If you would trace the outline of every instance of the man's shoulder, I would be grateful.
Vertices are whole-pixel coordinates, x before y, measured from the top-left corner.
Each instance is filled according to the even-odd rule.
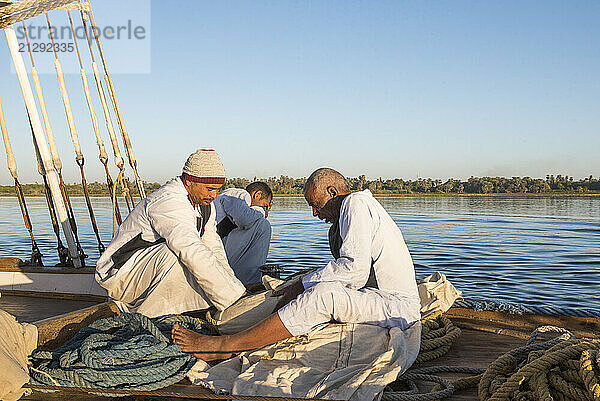
[[[170,199],[187,199],[187,192],[181,180],[177,177],[169,181],[158,189],[146,197],[146,201],[148,205],[155,203],[159,203],[162,201],[167,201]]]
[[[342,204],[342,208],[346,208],[363,207],[368,205],[374,198],[369,190],[362,190],[364,191],[354,192],[347,195]]]
[[[219,194],[217,198],[221,203],[228,198],[230,199],[233,198],[241,200],[249,206],[250,206],[251,202],[251,197],[249,193],[245,189],[235,188],[229,188]]]

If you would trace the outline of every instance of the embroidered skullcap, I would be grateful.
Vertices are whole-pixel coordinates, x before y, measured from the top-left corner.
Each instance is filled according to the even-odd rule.
[[[209,184],[224,184],[226,175],[224,167],[217,152],[211,149],[199,149],[189,156],[183,168],[183,174],[191,181]]]

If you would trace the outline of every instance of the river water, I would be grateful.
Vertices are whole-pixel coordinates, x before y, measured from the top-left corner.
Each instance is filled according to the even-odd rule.
[[[600,311],[600,197],[503,197],[384,197],[379,199],[402,231],[415,263],[417,277],[423,277],[435,271],[442,271],[467,297],[515,302],[527,305],[546,305],[591,308]],[[301,269],[323,266],[330,258],[327,240],[328,225],[313,217],[302,197],[276,197],[270,217],[273,233],[268,262],[280,264],[288,274]],[[0,256],[27,258],[30,251],[30,241],[24,226],[16,198],[3,196],[0,200]],[[56,244],[44,198],[31,196],[27,201],[37,241],[44,255],[44,264],[57,264]],[[88,256],[87,264],[93,266],[99,254],[83,198],[72,198],[79,229],[79,237]],[[93,198],[93,204],[103,240],[107,245],[112,233],[111,207],[109,198]]]

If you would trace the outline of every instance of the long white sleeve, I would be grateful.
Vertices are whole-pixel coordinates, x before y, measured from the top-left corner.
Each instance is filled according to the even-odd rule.
[[[230,267],[219,258],[201,239],[196,224],[197,214],[189,203],[183,203],[178,195],[166,195],[153,201],[147,208],[148,217],[153,228],[161,237],[165,238],[168,247],[174,252],[196,280],[214,306],[221,310],[226,308],[238,299],[245,291],[243,284],[236,278]],[[214,218],[212,224],[207,231],[214,231]]]
[[[211,204],[212,210],[208,221],[205,227],[205,231],[203,237],[202,235],[202,240],[207,247],[211,250],[217,259],[222,265],[226,265],[228,269],[231,269],[225,251],[223,243],[216,231],[216,218],[215,207],[214,203]]]
[[[264,211],[263,213],[251,207],[242,199],[232,196],[224,195],[220,201],[226,215],[230,217],[237,226],[241,229],[247,229],[251,226],[258,220],[264,217]]]
[[[303,284],[306,289],[320,282],[340,282],[350,288],[357,289],[364,287],[368,280],[372,262],[373,222],[373,217],[366,203],[358,197],[349,197],[343,202],[340,212],[340,234],[342,238],[342,245],[340,251],[340,257],[321,268],[303,278]]]

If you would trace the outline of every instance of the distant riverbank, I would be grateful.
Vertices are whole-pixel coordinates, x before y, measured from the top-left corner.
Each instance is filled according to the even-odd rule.
[[[427,179],[406,180],[402,178],[369,180],[363,176],[346,178],[351,191],[358,191],[368,189],[378,196],[407,196],[411,197],[428,196],[522,196],[526,197],[553,196],[595,196],[600,195],[600,180],[591,176],[576,181],[573,177],[558,175],[549,175],[544,178],[518,177],[471,177],[466,180],[451,179],[445,180],[427,178]],[[295,178],[284,176],[258,179],[232,178],[226,181],[224,188],[234,187],[245,188],[251,181],[262,181],[268,184],[276,196],[302,196],[306,178]],[[90,196],[110,196],[106,183],[90,182],[87,186]],[[23,191],[26,196],[44,196],[44,184],[22,184]],[[71,196],[83,196],[82,186],[78,184],[66,184],[67,193]],[[15,196],[14,185],[0,185],[0,196]],[[147,194],[156,190],[164,184],[144,182],[144,188]],[[129,191],[134,197],[138,197],[137,187],[129,183]],[[116,191],[120,195],[122,191],[119,186]]]
[[[574,193],[555,193],[551,192],[549,193],[495,193],[479,194],[457,193],[413,193],[409,194],[405,193],[372,193],[376,197],[600,197],[600,192]],[[274,194],[275,197],[303,197],[303,194]]]
[[[372,193],[376,197],[523,197],[527,198],[544,197],[600,197],[600,192],[570,193],[562,193],[551,192],[547,193],[491,193],[481,194],[459,193],[380,193]],[[274,193],[274,197],[288,198],[303,197],[303,194],[282,194]],[[1,193],[0,197],[16,197],[16,194],[5,193]],[[96,194],[90,194],[91,197],[109,197],[108,193],[104,194]],[[44,197],[44,194],[25,194],[26,197]],[[84,196],[83,193],[71,193],[69,190],[69,196],[76,197]],[[133,198],[139,198],[138,194],[136,193]]]

